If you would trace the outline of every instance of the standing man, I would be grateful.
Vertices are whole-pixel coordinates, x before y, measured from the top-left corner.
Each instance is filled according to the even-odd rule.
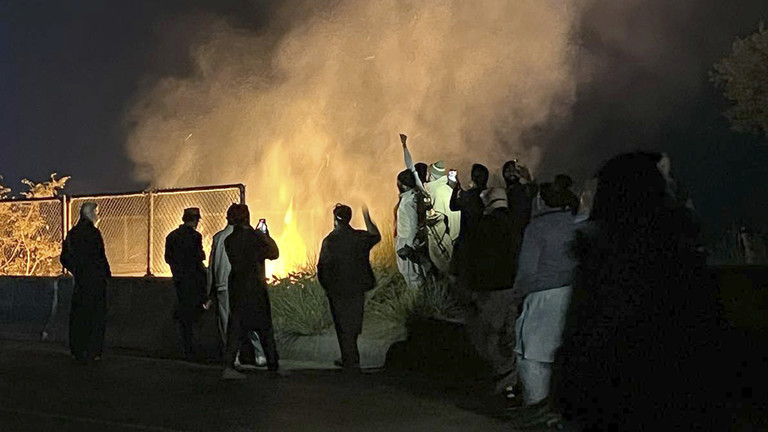
[[[209,302],[205,305],[209,307],[215,302],[217,306],[217,319],[223,348],[226,347],[226,341],[227,327],[230,310],[229,306],[228,281],[231,270],[231,266],[225,248],[225,240],[233,231],[235,224],[235,215],[238,204],[232,204],[227,211],[227,226],[213,236],[208,272],[208,282]],[[256,332],[250,332],[250,344],[240,348],[240,353],[235,361],[235,365],[246,368],[266,365],[266,360]]]
[[[478,164],[473,164],[471,170],[471,181],[469,190],[463,190],[459,180],[447,182],[453,189],[449,207],[451,211],[460,211],[460,229],[457,240],[454,245],[454,250],[450,265],[451,273],[455,275],[462,273],[462,269],[465,265],[467,260],[465,248],[466,238],[470,236],[482,217],[485,207],[480,195],[486,188],[489,177],[489,171],[484,165]]]
[[[249,343],[249,335],[253,330],[257,333],[263,347],[269,372],[278,370],[278,355],[275,344],[271,314],[271,308],[265,274],[265,259],[273,260],[279,258],[279,250],[275,241],[270,237],[266,221],[260,221],[259,229],[255,229],[250,226],[250,215],[247,205],[238,205],[235,211],[233,232],[224,240],[225,248],[231,267],[228,283],[230,314],[228,326],[225,359],[225,367],[222,379],[241,379],[245,376],[235,369],[235,360],[239,348]]]
[[[195,355],[193,341],[193,327],[198,318],[207,297],[206,292],[207,272],[203,262],[205,258],[202,243],[202,236],[196,229],[201,218],[199,208],[188,208],[184,210],[182,219],[183,223],[166,237],[165,254],[165,260],[170,265],[177,294],[178,303],[177,312],[185,355],[188,360],[193,360]]]
[[[429,250],[431,260],[442,273],[447,273],[449,269],[449,264],[453,254],[453,246],[459,234],[460,229],[461,213],[450,209],[450,202],[454,191],[448,183],[447,171],[443,161],[439,160],[429,166],[429,170],[431,181],[425,185],[428,193],[431,198],[433,214],[439,220],[434,224],[430,224],[429,239]]]
[[[375,281],[369,258],[370,251],[381,239],[381,235],[376,225],[371,219],[368,209],[364,207],[363,214],[367,231],[353,229],[349,224],[352,216],[352,208],[338,203],[333,211],[334,229],[323,241],[317,268],[319,281],[325,290],[328,297],[342,357],[342,366],[347,371],[360,371],[360,362],[357,339],[362,329],[364,293],[374,287]]]
[[[98,211],[97,204],[93,202],[86,202],[81,206],[79,222],[69,231],[63,244],[60,259],[62,265],[74,275],[74,289],[71,306],[69,328],[69,339],[71,352],[75,359],[81,362],[90,362],[101,359],[105,331],[106,301],[105,293],[108,279],[112,276],[106,255],[102,235],[95,225],[98,220]]]
[[[426,239],[420,239],[419,214],[419,207],[416,181],[412,172],[407,169],[398,173],[397,184],[400,194],[396,214],[396,234],[395,249],[397,256],[397,267],[403,277],[408,288],[414,290],[420,289],[425,282],[426,272],[424,268],[423,252]]]

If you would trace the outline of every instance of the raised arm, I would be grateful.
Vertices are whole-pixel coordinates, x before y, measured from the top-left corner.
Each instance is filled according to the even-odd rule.
[[[279,249],[277,244],[274,239],[270,237],[268,232],[265,234],[258,230],[255,230],[258,239],[259,249],[259,257],[270,260],[275,260],[279,258]]]
[[[400,137],[403,148],[405,165],[408,170],[411,171],[414,176],[417,188],[423,193],[428,196],[429,196],[416,170],[409,150],[406,143],[407,141],[407,136],[404,134],[400,134]]]
[[[363,213],[366,229],[370,235],[370,241],[369,246],[372,247],[379,243],[381,239],[381,235],[379,230],[375,223],[372,220],[367,206],[363,206]]]

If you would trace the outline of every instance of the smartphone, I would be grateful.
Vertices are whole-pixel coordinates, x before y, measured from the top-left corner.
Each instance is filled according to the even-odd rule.
[[[256,228],[257,229],[264,233],[266,233],[267,229],[266,219],[262,218],[261,220],[260,218]]]
[[[455,169],[451,169],[448,173],[448,179],[453,182],[456,182],[457,180],[457,172]]]

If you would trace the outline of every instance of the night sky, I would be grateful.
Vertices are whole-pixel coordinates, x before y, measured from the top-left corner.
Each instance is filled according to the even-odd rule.
[[[721,112],[726,103],[707,78],[713,63],[729,53],[732,42],[755,31],[760,21],[768,21],[768,0],[717,0],[682,2],[701,6],[693,8],[676,7],[673,1],[634,1],[635,7],[622,11],[628,39],[617,39],[611,31],[612,14],[621,13],[609,6],[620,1],[598,0],[579,27],[580,48],[601,66],[579,89],[578,100],[570,116],[532,133],[528,139],[556,143],[557,152],[546,156],[542,170],[548,174],[566,171],[581,179],[593,171],[606,156],[634,147],[670,152],[678,179],[690,186],[695,203],[715,231],[740,218],[757,225],[768,220],[767,205],[768,144],[764,138],[741,135],[731,131]],[[66,191],[72,194],[138,190],[147,186],[131,179],[132,165],[124,150],[127,126],[122,119],[141,86],[166,75],[185,75],[191,66],[183,43],[186,35],[173,28],[176,19],[215,14],[229,19],[235,25],[258,29],[269,17],[273,7],[266,1],[201,0],[171,1],[91,1],[19,0],[0,2],[0,92],[2,96],[0,172],[5,178],[4,183],[18,192],[23,176],[40,181],[53,171],[74,177]]]

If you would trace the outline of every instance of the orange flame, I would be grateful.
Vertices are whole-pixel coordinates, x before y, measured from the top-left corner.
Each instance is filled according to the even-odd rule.
[[[290,203],[283,219],[283,229],[279,236],[276,240],[281,251],[281,255],[279,259],[274,261],[267,261],[266,266],[266,272],[268,277],[274,276],[279,277],[287,276],[292,271],[300,269],[306,265],[308,260],[307,248],[297,226],[294,214],[294,207],[293,198],[291,198]]]

